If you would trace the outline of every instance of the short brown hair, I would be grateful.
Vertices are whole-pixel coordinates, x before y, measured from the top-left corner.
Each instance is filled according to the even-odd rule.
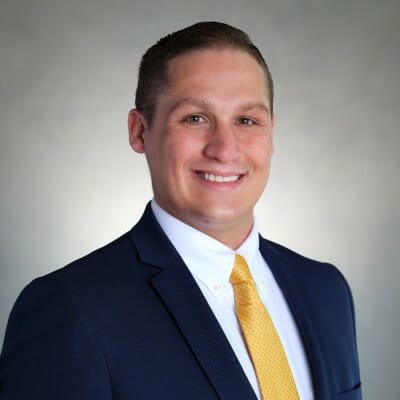
[[[167,86],[168,82],[167,70],[169,61],[190,51],[213,48],[220,49],[224,49],[228,48],[241,50],[247,53],[255,59],[265,72],[267,87],[269,94],[271,116],[273,112],[273,98],[274,94],[272,77],[269,68],[259,50],[252,42],[246,33],[234,27],[224,23],[218,22],[200,22],[170,34],[162,38],[155,44],[146,51],[142,58],[139,69],[139,75],[135,101],[136,107],[143,115],[149,124],[151,125],[157,103],[157,98]]]

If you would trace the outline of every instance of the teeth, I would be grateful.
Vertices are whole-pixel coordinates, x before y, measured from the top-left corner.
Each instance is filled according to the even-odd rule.
[[[201,173],[199,174],[203,179],[214,182],[232,182],[238,180],[240,176],[239,175],[229,176],[220,176],[212,174],[206,173]]]

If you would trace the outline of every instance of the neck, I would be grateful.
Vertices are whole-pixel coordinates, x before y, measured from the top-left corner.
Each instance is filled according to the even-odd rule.
[[[253,226],[253,218],[249,219],[250,220],[240,223],[217,223],[219,222],[205,220],[205,221],[196,221],[194,222],[189,220],[187,221],[181,221],[202,232],[215,239],[227,246],[233,250],[236,250],[246,240],[250,233]]]
[[[154,198],[154,204],[168,214],[180,221],[209,236],[222,243],[233,250],[239,248],[249,235],[252,229],[254,220],[252,211],[232,219],[222,217],[213,219],[202,216],[185,213],[178,213],[169,211],[166,207],[161,206]]]

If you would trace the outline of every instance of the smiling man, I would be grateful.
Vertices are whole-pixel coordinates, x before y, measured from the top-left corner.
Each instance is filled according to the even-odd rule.
[[[246,52],[236,49],[215,49],[211,48],[189,52],[172,59],[167,66],[168,87],[158,100],[153,118],[148,122],[139,109],[132,110],[129,115],[130,143],[135,151],[145,153],[150,169],[155,200],[161,208],[176,218],[222,242],[235,250],[247,237],[253,224],[253,209],[267,182],[272,151],[273,120],[270,108],[270,96],[264,71],[257,61]]]
[[[253,210],[267,183],[273,149],[273,86],[269,69],[260,53],[245,33],[228,25],[215,22],[202,22],[163,37],[145,53],[141,62],[135,107],[128,116],[130,144],[134,151],[145,155],[150,169],[154,198],[132,230],[110,244],[60,270],[34,281],[22,292],[11,314],[0,361],[0,400],[44,399],[120,399],[175,399],[360,400],[361,395],[352,298],[347,283],[335,267],[308,259],[259,236]]]

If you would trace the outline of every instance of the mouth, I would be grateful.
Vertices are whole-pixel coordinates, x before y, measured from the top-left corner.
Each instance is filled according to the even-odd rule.
[[[201,179],[212,182],[224,183],[225,182],[234,182],[240,180],[244,175],[245,174],[226,175],[224,176],[205,172],[201,171],[196,171],[196,173]]]

